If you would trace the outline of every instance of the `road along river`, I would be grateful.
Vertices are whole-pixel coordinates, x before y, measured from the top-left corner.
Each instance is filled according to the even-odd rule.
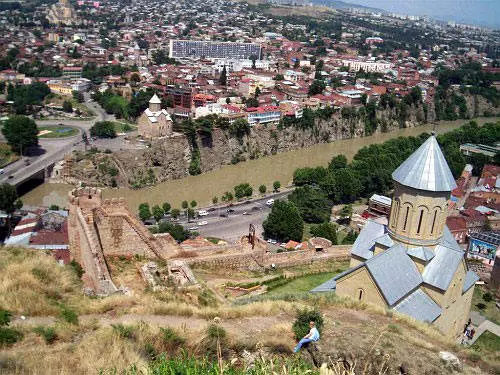
[[[128,203],[130,208],[135,211],[140,203],[147,202],[151,205],[169,201],[173,207],[180,207],[180,202],[184,200],[196,200],[199,207],[209,204],[214,196],[220,197],[226,191],[231,191],[235,185],[244,182],[250,183],[254,188],[256,194],[259,184],[266,184],[269,191],[274,181],[279,180],[283,186],[291,184],[294,170],[301,167],[327,165],[333,156],[343,154],[350,160],[361,147],[376,143],[381,143],[389,139],[401,136],[416,136],[424,132],[430,132],[434,129],[434,124],[428,124],[413,128],[399,129],[391,132],[361,138],[347,139],[282,153],[258,159],[227,166],[196,176],[190,176],[177,180],[167,181],[152,187],[135,190],[126,188],[114,189],[106,189],[102,192],[105,198],[124,197]],[[65,184],[58,184],[44,183],[22,197],[24,203],[30,205],[41,205],[48,206],[52,204],[57,204],[63,207],[67,205],[67,193],[73,187]],[[436,132],[440,134],[456,128],[466,123],[463,119],[456,121],[443,121],[436,125]],[[480,124],[497,121],[497,118],[480,118],[475,120]]]

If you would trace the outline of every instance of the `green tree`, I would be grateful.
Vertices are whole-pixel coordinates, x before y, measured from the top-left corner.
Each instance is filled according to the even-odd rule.
[[[24,116],[14,116],[6,120],[2,129],[3,134],[14,152],[23,154],[28,147],[38,145],[38,129],[34,120]]]
[[[259,187],[259,190],[260,194],[265,194],[267,189],[265,184],[261,184]]]
[[[218,197],[216,196],[215,195],[212,199],[212,203],[215,204],[219,203],[218,202]]]
[[[298,209],[304,221],[308,223],[319,223],[329,221],[330,217],[332,204],[327,197],[326,194],[319,190],[306,185],[306,186],[296,188],[288,197],[288,200],[294,203]]]
[[[342,169],[338,169],[328,174],[320,183],[321,188],[328,194],[329,198],[336,202],[349,203],[354,201],[359,195],[362,188],[359,177],[357,175],[351,168],[343,168]]]
[[[310,330],[309,324],[312,320],[314,322],[317,329],[321,333],[323,326],[324,322],[322,314],[319,310],[315,309],[310,309],[306,307],[302,310],[298,310],[296,319],[292,327],[296,339],[299,340],[305,336]]]
[[[150,207],[148,203],[141,203],[139,206],[139,216],[142,221],[146,221],[147,220],[152,216],[151,214]]]
[[[250,185],[249,183],[242,183],[238,185],[234,186],[235,196],[238,200],[239,199],[246,197],[251,197],[253,193],[253,189]]]
[[[195,208],[197,205],[197,201],[193,200],[190,202],[190,207],[193,208]]]
[[[83,93],[79,91],[73,90],[72,93],[72,97],[79,103],[83,103],[84,101],[84,97]]]
[[[310,230],[310,231],[313,236],[325,238],[331,241],[333,245],[339,244],[338,243],[337,234],[337,230],[336,225],[330,222],[320,223],[322,224],[313,225]]]
[[[73,107],[71,102],[67,100],[66,99],[63,103],[63,111],[65,112],[72,113],[73,111]]]
[[[186,212],[187,214],[188,221],[193,218],[195,217],[195,212],[192,208],[188,208]]]
[[[340,210],[339,215],[342,218],[351,218],[353,211],[352,205],[350,204],[346,204],[348,205],[344,205],[344,207]]]
[[[344,238],[342,241],[342,244],[346,245],[347,244],[353,244],[355,241],[357,237],[357,235],[352,229]]]
[[[343,155],[338,155],[334,157],[333,157],[330,163],[329,164],[328,169],[331,171],[342,168],[346,168],[347,166],[347,158]]]
[[[280,187],[281,189],[281,185],[280,181],[274,181],[273,184],[273,188],[275,192],[279,191]]]
[[[164,202],[162,206],[163,209],[165,214],[169,213],[171,209],[171,204],[168,202]]]
[[[171,210],[171,214],[172,218],[177,219],[180,215],[180,210],[176,208],[175,208]]]
[[[227,70],[225,64],[221,72],[219,79],[219,84],[223,86],[226,86],[227,84]]]
[[[164,211],[159,205],[154,205],[152,208],[152,214],[156,221],[157,222],[159,222],[164,215],[165,212]]]
[[[9,215],[15,211],[16,207],[16,201],[18,198],[16,188],[9,184],[5,183],[0,185],[0,209]]]
[[[189,206],[188,201],[184,200],[185,201],[182,201],[181,205],[182,209],[186,210]]]
[[[115,128],[113,123],[109,121],[99,121],[94,124],[90,129],[90,134],[92,137],[107,138],[114,138],[116,137],[116,133]]]
[[[190,233],[189,231],[184,229],[181,225],[168,222],[161,222],[158,227],[158,232],[161,233],[169,233],[176,241],[180,242],[184,241],[190,237]]]
[[[316,79],[315,79],[309,88],[308,93],[311,96],[319,94],[321,94],[326,87],[326,85],[322,80]]]
[[[229,126],[230,133],[240,139],[243,138],[244,135],[248,135],[250,132],[250,125],[246,119],[244,119],[240,118],[236,120],[231,124]]]
[[[281,201],[283,200],[277,200],[273,205],[270,213],[267,218],[263,223],[264,233],[266,237],[280,240],[285,242],[289,240],[301,241],[302,239],[304,223],[299,211],[293,202]]]

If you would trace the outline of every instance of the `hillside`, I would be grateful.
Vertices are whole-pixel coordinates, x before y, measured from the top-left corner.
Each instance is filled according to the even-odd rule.
[[[381,367],[388,369],[387,373],[396,373],[403,364],[409,374],[441,374],[450,372],[439,359],[439,351],[451,351],[461,359],[464,374],[481,374],[500,369],[496,356],[479,355],[472,350],[460,347],[429,327],[392,313],[332,296],[313,296],[303,293],[267,299],[251,303],[244,300],[237,305],[225,298],[207,299],[202,304],[199,295],[214,295],[205,282],[207,276],[222,277],[221,270],[202,269],[196,272],[202,285],[201,289],[179,290],[175,288],[162,292],[148,291],[141,282],[136,270],[139,260],[116,260],[113,265],[120,279],[132,288],[129,295],[120,295],[103,299],[86,297],[81,292],[81,284],[71,266],[61,267],[48,256],[27,250],[2,248],[0,252],[0,308],[13,312],[14,318],[9,327],[21,333],[16,343],[3,346],[0,352],[0,374],[36,374],[115,373],[127,368],[133,373],[148,368],[161,374],[172,368],[183,369],[202,364],[180,357],[184,351],[201,359],[208,355],[209,361],[203,365],[213,369],[200,372],[218,374],[216,358],[218,340],[226,373],[239,374],[243,368],[254,362],[253,374],[268,374],[273,365],[277,374],[303,374],[306,368],[313,369],[308,352],[303,352],[301,357],[294,357],[291,352],[294,342],[291,328],[297,309],[312,305],[323,312],[325,323],[319,348],[324,359],[331,359],[330,366],[341,366],[337,359],[355,366],[351,374],[378,374]],[[265,277],[256,273],[242,273],[226,276],[233,280]],[[25,320],[18,319],[25,314]]]

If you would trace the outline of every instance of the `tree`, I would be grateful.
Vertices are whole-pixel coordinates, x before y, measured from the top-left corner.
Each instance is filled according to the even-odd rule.
[[[263,184],[259,186],[259,190],[260,194],[265,194],[267,189],[265,184]]]
[[[190,203],[190,207],[193,208],[195,208],[197,206],[197,202],[194,200],[193,199]]]
[[[212,203],[215,204],[219,203],[218,202],[218,197],[216,196],[215,195],[212,199]]]
[[[252,62],[252,69],[256,69],[256,60],[258,59],[256,55],[252,54],[250,57],[250,59]]]
[[[250,134],[250,125],[246,119],[240,118],[231,123],[229,129],[230,133],[235,136],[239,139],[242,139],[244,135],[246,135]]]
[[[341,168],[343,169],[338,169],[328,174],[320,183],[321,188],[323,189],[334,202],[349,203],[353,202],[359,195],[362,189],[359,177],[355,171],[349,168]]]
[[[15,187],[9,184],[5,183],[0,185],[0,209],[9,215],[15,211],[16,207],[16,201],[18,198],[17,193]]]
[[[296,188],[288,197],[288,200],[294,203],[298,209],[304,221],[308,223],[319,223],[329,221],[331,212],[331,203],[324,192],[306,185],[306,186]]]
[[[226,86],[227,84],[227,70],[225,64],[221,72],[219,79],[219,84],[223,86]]]
[[[336,225],[330,222],[325,222],[327,223],[316,224],[318,225],[313,225],[310,230],[311,234],[316,237],[320,237],[325,238],[331,241],[333,245],[339,244],[338,243],[337,234],[337,230]]]
[[[168,202],[164,202],[162,206],[163,209],[165,214],[167,214],[171,209],[171,204]]]
[[[147,203],[141,203],[139,206],[139,216],[142,221],[146,221],[147,220],[151,217],[151,213],[149,204]]]
[[[57,205],[55,204],[51,204],[53,205],[50,205],[49,210],[52,210],[57,211],[61,208]]]
[[[156,221],[157,222],[159,222],[164,215],[165,212],[164,211],[159,205],[154,205],[152,208],[152,214]]]
[[[297,208],[294,203],[280,200],[276,200],[273,205],[270,213],[267,218],[263,223],[264,233],[266,237],[280,240],[285,242],[289,240],[302,241],[304,222]]]
[[[84,101],[84,97],[83,93],[79,91],[73,90],[72,93],[73,98],[78,102],[81,103],[85,102]]]
[[[273,184],[273,188],[275,192],[279,191],[279,190],[281,186],[281,185],[280,181],[274,181]]]
[[[113,123],[109,121],[99,121],[94,124],[90,129],[90,134],[92,137],[107,138],[114,138],[116,137],[116,133],[115,128]]]
[[[351,218],[353,211],[351,203],[346,205],[344,205],[344,207],[340,210],[339,215],[342,218]]]
[[[357,234],[353,231],[351,230],[347,235],[342,241],[342,244],[353,244],[355,241],[357,237]]]
[[[187,211],[187,215],[188,221],[193,218],[195,217],[195,212],[192,208],[188,208]]]
[[[315,79],[309,88],[308,93],[311,96],[319,94],[321,94],[326,87],[326,84],[321,80]]]
[[[178,218],[180,214],[180,210],[176,208],[175,208],[171,210],[171,214],[172,218],[176,219]]]
[[[72,103],[71,102],[66,100],[66,101],[63,102],[63,111],[65,112],[72,113],[73,111]]]
[[[189,206],[188,203],[189,202],[185,200],[183,201],[182,201],[181,205],[182,209],[186,210]]]
[[[248,108],[252,108],[257,107],[259,106],[259,102],[257,98],[253,97],[249,97],[245,102],[246,107]]]
[[[176,241],[180,242],[184,241],[190,237],[190,233],[189,230],[184,229],[181,225],[168,222],[161,222],[158,227],[158,232],[161,233],[169,233]]]
[[[253,193],[253,189],[250,185],[249,183],[243,183],[239,184],[234,187],[235,195],[236,199],[240,199],[244,197],[251,197]]]
[[[338,155],[334,157],[333,157],[330,163],[329,164],[328,169],[331,171],[342,168],[346,168],[347,166],[347,158],[343,155]]]
[[[14,116],[6,120],[2,129],[3,134],[14,152],[23,154],[28,147],[38,145],[38,129],[35,121],[25,116]]]

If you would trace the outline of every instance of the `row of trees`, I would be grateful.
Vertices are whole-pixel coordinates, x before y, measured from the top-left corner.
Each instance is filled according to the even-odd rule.
[[[16,114],[22,114],[31,113],[33,109],[33,106],[38,106],[42,105],[43,101],[50,93],[49,87],[45,83],[36,82],[26,85],[15,85],[9,84],[7,87],[7,101],[14,101],[14,110]]]

